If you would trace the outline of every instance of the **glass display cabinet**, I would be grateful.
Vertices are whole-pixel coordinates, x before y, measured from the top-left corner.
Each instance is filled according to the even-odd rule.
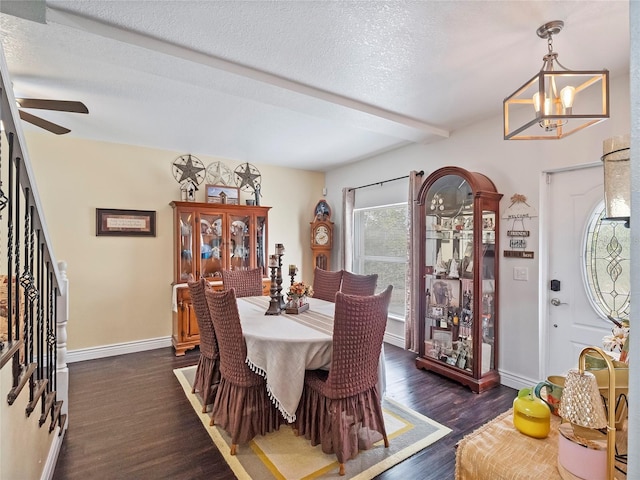
[[[498,363],[498,317],[499,203],[502,196],[486,176],[457,167],[444,167],[432,173],[424,182],[418,195],[418,205],[420,213],[420,239],[424,243],[419,260],[423,270],[418,291],[425,293],[417,296],[419,319],[419,356],[416,360],[416,367],[433,371],[462,383],[478,393],[499,384]]]
[[[263,292],[268,295],[270,284],[267,269],[268,252],[267,248],[268,212],[271,207],[174,201],[170,204],[174,212],[174,239],[173,318],[172,343],[177,355],[184,355],[185,351],[193,348],[199,344],[199,329],[186,283],[191,275],[195,279],[203,277],[209,280],[214,289],[222,289],[222,270],[231,270],[260,268],[263,273]]]
[[[221,270],[261,268],[265,276],[267,275],[266,262],[266,242],[267,222],[269,207],[186,202],[171,202],[174,209],[174,243],[176,250],[174,254],[174,283],[185,283],[191,274],[196,279],[202,277],[221,280]]]

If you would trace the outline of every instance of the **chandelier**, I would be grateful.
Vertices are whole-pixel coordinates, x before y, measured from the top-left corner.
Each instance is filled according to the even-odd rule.
[[[609,100],[608,69],[575,71],[566,69],[558,60],[558,54],[553,51],[553,36],[559,33],[564,25],[564,21],[556,20],[546,23],[537,29],[537,34],[540,38],[547,39],[548,53],[544,56],[541,71],[503,101],[503,123],[505,140],[529,140],[560,139],[587,127],[598,123],[609,117]]]

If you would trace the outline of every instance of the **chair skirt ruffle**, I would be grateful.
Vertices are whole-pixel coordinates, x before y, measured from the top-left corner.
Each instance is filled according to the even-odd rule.
[[[204,355],[200,355],[199,361],[197,365],[193,387],[194,392],[199,392],[205,405],[213,404],[216,396],[217,388],[221,378],[219,367],[219,358],[210,358]]]
[[[269,398],[266,387],[264,383],[247,387],[234,385],[223,377],[219,385],[212,412],[214,423],[225,430],[231,436],[232,444],[243,444],[251,440],[257,435],[264,435],[270,432],[277,430],[284,420],[275,406]]]
[[[310,440],[313,446],[321,444],[323,452],[327,454],[335,453],[340,463],[355,458],[360,450],[364,450],[369,448],[386,434],[380,399],[377,386],[350,397],[337,399],[328,398],[315,389],[313,380],[305,384],[302,398],[297,411],[296,428],[299,434]]]

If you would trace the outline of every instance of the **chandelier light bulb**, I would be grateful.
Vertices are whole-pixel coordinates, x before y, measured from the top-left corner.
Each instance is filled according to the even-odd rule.
[[[537,91],[533,96],[533,102],[536,113],[539,113],[541,108],[540,95],[539,91],[538,93]]]
[[[571,114],[572,108],[573,103],[575,98],[575,88],[572,86],[566,86],[561,90],[560,95],[565,114]]]

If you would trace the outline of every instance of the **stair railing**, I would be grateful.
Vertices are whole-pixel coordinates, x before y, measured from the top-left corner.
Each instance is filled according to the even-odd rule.
[[[39,413],[39,423],[41,427],[47,423],[50,432],[58,426],[62,435],[68,406],[68,372],[66,364],[67,281],[64,263],[56,264],[24,137],[3,51],[0,48],[0,97],[0,268],[0,368],[12,368],[12,385],[5,400],[11,405],[22,394],[30,396],[25,414]]]

